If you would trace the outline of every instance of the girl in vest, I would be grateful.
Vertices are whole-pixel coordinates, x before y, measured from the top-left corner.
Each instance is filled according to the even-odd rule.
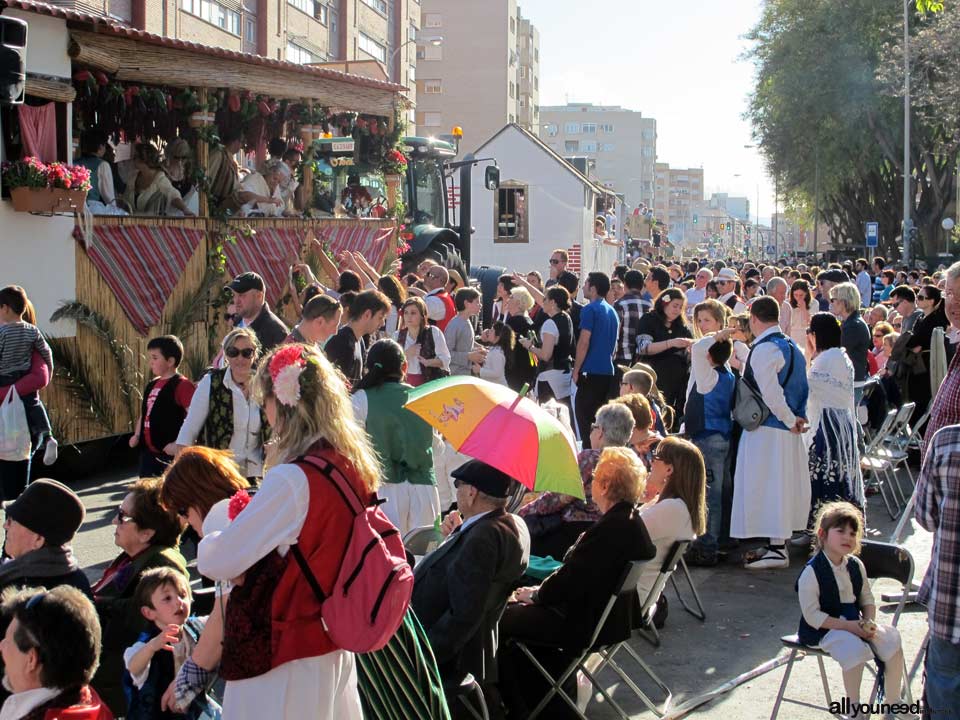
[[[260,407],[251,399],[252,369],[261,352],[260,341],[250,328],[236,328],[228,333],[221,344],[226,368],[210,370],[199,382],[176,440],[178,450],[196,444],[198,440],[206,447],[231,450],[242,475],[253,481],[262,476],[263,460],[263,443]]]
[[[449,374],[450,355],[443,332],[439,327],[427,323],[428,314],[425,302],[421,297],[407,297],[402,307],[403,328],[393,335],[404,351],[408,368],[406,377],[409,385],[416,387],[426,382]]]
[[[895,627],[876,624],[876,605],[864,565],[857,556],[863,534],[862,514],[848,502],[834,502],[823,506],[817,517],[815,533],[816,552],[799,577],[797,588],[802,613],[798,633],[800,641],[809,646],[819,646],[841,665],[845,690],[852,708],[860,703],[860,687],[865,664],[876,656],[884,664],[884,690],[888,702],[899,703],[904,663],[900,634]]]
[[[413,388],[403,380],[408,366],[403,350],[396,341],[386,339],[377,341],[370,349],[367,360],[368,372],[353,388],[352,401],[357,420],[366,427],[367,433],[383,464],[383,483],[378,494],[387,501],[382,509],[404,537],[412,529],[433,524],[441,510],[434,471],[432,445],[433,431],[429,425],[404,407]]]

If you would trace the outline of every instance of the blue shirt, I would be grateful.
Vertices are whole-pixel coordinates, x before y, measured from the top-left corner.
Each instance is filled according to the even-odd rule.
[[[581,310],[580,331],[590,331],[588,352],[580,370],[584,373],[602,375],[614,375],[614,367],[612,359],[619,333],[619,320],[618,313],[603,298],[591,302]]]

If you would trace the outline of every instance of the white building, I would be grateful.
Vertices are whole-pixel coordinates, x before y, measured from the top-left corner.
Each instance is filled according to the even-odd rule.
[[[589,271],[598,270],[610,273],[622,249],[615,241],[594,236],[594,221],[598,198],[603,197],[605,203],[613,202],[614,196],[606,189],[592,182],[534,135],[514,123],[508,124],[475,151],[476,157],[495,157],[500,169],[501,182],[498,192],[477,192],[473,194],[472,222],[477,229],[472,240],[471,265],[505,266],[508,270],[523,272],[537,270],[547,278],[550,253],[557,248],[566,248],[570,257],[568,269],[584,278]],[[473,168],[472,182],[474,188],[483,188],[485,168],[481,164]]]

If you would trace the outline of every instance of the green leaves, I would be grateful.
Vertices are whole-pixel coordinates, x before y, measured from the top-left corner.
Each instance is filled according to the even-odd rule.
[[[929,13],[938,13],[943,11],[944,7],[944,3],[940,0],[916,0],[916,5],[917,11],[923,14]]]

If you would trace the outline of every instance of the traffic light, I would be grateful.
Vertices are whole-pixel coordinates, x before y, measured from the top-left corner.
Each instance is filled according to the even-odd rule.
[[[698,216],[697,214],[693,214],[693,224],[698,224]]]
[[[915,244],[917,240],[918,230],[916,226],[911,226],[908,230],[908,237],[911,244]]]
[[[726,225],[725,223],[721,223],[720,226],[720,230],[721,232],[725,231],[726,227]]]

